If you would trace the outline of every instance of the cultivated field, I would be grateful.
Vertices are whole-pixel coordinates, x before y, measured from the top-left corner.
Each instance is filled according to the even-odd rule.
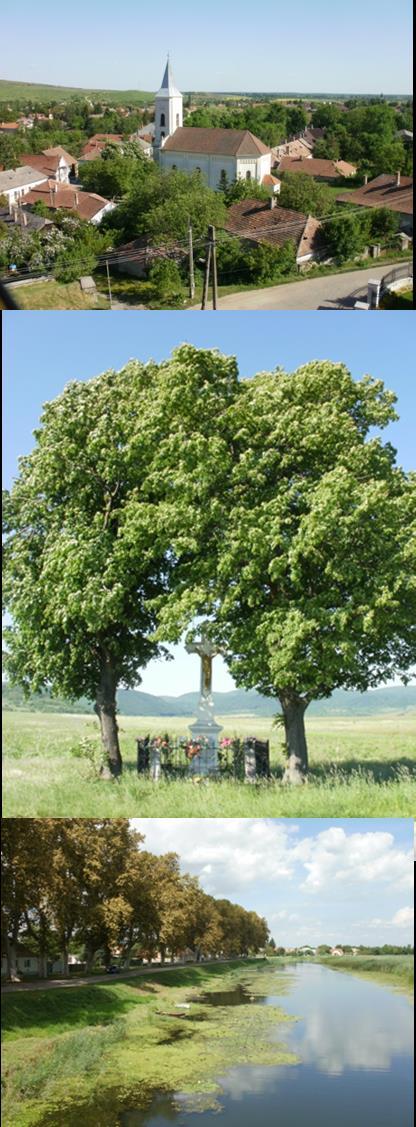
[[[225,736],[256,736],[271,741],[272,781],[251,785],[235,780],[165,780],[157,784],[137,775],[135,738],[149,734],[187,735],[188,718],[119,717],[124,773],[120,780],[109,782],[99,779],[91,762],[80,753],[80,739],[86,735],[98,747],[97,721],[85,715],[4,712],[4,816],[95,817],[258,817],[273,816],[302,817],[413,817],[416,794],[416,712],[391,713],[369,718],[310,718],[307,725],[310,758],[310,778],[304,787],[287,788],[280,783],[285,763],[280,729],[273,728],[270,719],[245,716],[220,718]]]

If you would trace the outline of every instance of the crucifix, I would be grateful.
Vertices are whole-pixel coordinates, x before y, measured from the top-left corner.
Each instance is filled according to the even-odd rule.
[[[187,643],[185,648],[188,653],[197,653],[201,660],[200,691],[201,699],[206,701],[211,699],[212,691],[212,666],[213,658],[221,652],[220,648],[213,643],[209,638],[203,625],[200,632],[200,639]]]

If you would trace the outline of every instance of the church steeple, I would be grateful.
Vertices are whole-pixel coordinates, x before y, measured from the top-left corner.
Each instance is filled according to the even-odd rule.
[[[174,133],[176,129],[182,127],[183,119],[183,100],[182,95],[175,85],[171,63],[168,55],[161,86],[155,98],[155,148],[161,148],[167,137]]]

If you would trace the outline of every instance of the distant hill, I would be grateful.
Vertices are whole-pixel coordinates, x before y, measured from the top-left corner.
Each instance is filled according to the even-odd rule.
[[[307,715],[335,717],[340,716],[368,716],[391,712],[401,712],[416,709],[416,685],[387,687],[364,693],[336,690],[331,698],[312,703]],[[157,696],[136,690],[120,690],[118,694],[118,707],[121,715],[162,717],[177,716],[190,717],[195,713],[198,697],[198,693],[188,693],[177,697]],[[93,706],[86,698],[71,702],[59,697],[54,698],[47,692],[30,696],[26,701],[21,689],[3,682],[3,709],[8,711],[21,710],[27,711],[83,713],[91,714]],[[215,710],[219,716],[246,715],[264,717],[273,716],[278,710],[275,701],[264,698],[255,692],[236,689],[226,693],[214,693]]]
[[[30,100],[34,102],[51,101],[64,102],[76,97],[81,98],[89,98],[96,102],[101,102],[114,105],[136,104],[140,105],[153,102],[155,96],[154,92],[136,90],[111,90],[71,87],[6,80],[0,80],[0,101]]]
[[[113,90],[60,86],[3,79],[0,83],[0,101],[26,100],[41,101],[51,100],[66,101],[74,97],[89,97],[95,101],[100,101],[115,105],[153,103],[155,92],[135,90]],[[365,100],[374,96],[362,93],[350,94],[339,92],[314,92],[278,91],[274,92],[250,91],[183,91],[185,96],[191,94],[194,99],[228,100],[245,98],[257,100],[264,99],[284,99],[325,100],[329,99],[343,101],[352,97]],[[386,95],[385,101],[389,102],[400,101],[411,98],[411,94],[401,94]]]

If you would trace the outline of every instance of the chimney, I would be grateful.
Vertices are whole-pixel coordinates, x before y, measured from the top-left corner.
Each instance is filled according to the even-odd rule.
[[[276,206],[276,199],[274,193],[270,198],[270,209],[274,209]]]
[[[364,177],[364,185],[367,185],[368,183],[368,174],[366,173]]]
[[[53,190],[51,186],[50,189],[50,203],[53,208],[54,203],[53,194]]]
[[[400,170],[398,170],[396,176],[396,187],[400,187],[401,181],[401,174]]]
[[[23,227],[26,227],[28,222],[28,220],[27,213],[22,208],[22,213],[21,211],[23,222]]]
[[[74,206],[77,207],[79,202],[78,192],[75,192],[74,195]]]

